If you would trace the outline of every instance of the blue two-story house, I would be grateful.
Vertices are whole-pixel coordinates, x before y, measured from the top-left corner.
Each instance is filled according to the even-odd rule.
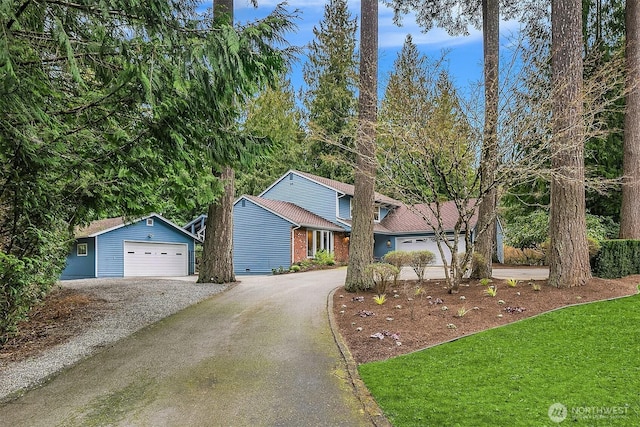
[[[333,252],[337,261],[346,262],[348,258],[352,201],[355,186],[292,169],[277,180],[257,197],[245,195],[236,200],[233,211],[234,267],[237,274],[255,274],[268,273],[280,267],[289,268],[292,264],[314,256],[320,249]],[[436,255],[436,265],[442,265],[442,260],[436,242],[434,229],[430,224],[437,223],[430,217],[430,210],[420,205],[410,207],[389,197],[375,192],[374,211],[374,257],[381,258],[390,250],[429,250]],[[458,218],[457,210],[451,201],[440,204],[440,214],[445,232],[451,231]],[[498,223],[498,248],[502,249],[502,231]],[[464,251],[464,239],[458,242],[460,252]],[[449,260],[451,254],[444,254]],[[471,220],[475,227],[475,217]],[[501,249],[498,256],[501,260]]]

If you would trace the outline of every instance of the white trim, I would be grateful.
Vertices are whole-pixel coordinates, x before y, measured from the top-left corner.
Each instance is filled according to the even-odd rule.
[[[299,227],[312,228],[320,230],[325,230],[338,232],[342,232],[347,231],[339,226],[324,218],[314,213],[314,215],[329,223],[334,225],[334,227],[327,227],[320,225],[316,224],[312,224],[298,223],[271,209],[265,206],[259,202],[251,199],[243,195],[234,203],[234,206],[243,199],[273,214],[295,226]],[[281,201],[284,203],[289,203],[294,204],[291,202],[287,202]]]
[[[88,243],[77,243],[76,246],[76,256],[81,257],[87,257],[88,255]],[[83,247],[84,249],[84,253],[80,253],[80,248]]]
[[[95,256],[94,265],[94,275],[96,278],[99,277],[98,270],[99,265],[98,262],[98,236],[94,236],[94,258]]]
[[[152,227],[154,226],[154,222],[153,218],[146,218],[146,225]]]
[[[334,232],[330,230],[322,229],[318,229],[308,228],[306,235],[306,244],[307,248],[306,252],[307,254],[307,258],[314,258],[319,250],[326,250],[330,253],[334,253]],[[317,234],[315,233],[320,233],[320,246],[324,246],[324,234],[327,233],[327,240],[329,244],[329,248],[322,247],[316,251],[318,245],[317,240]],[[312,242],[313,248],[312,255],[309,255],[309,240],[308,236],[309,232],[312,232]]]
[[[261,197],[271,189],[279,183],[286,177],[290,174],[293,174],[299,177],[307,180],[314,183],[331,190],[342,195],[346,195],[347,194],[335,188],[303,175],[298,171],[293,170],[289,170],[266,189],[257,196]]]
[[[95,237],[126,226],[145,220],[149,218],[154,217],[164,222],[168,225],[178,230],[182,233],[196,240],[200,240],[196,236],[174,223],[167,219],[156,213],[152,213],[150,214],[122,224],[120,224],[98,232],[97,232],[85,237]]]
[[[243,199],[254,204],[255,205],[273,214],[290,223],[295,226],[301,226],[301,225],[282,215],[263,205],[243,195],[234,203],[234,205],[236,204]]]

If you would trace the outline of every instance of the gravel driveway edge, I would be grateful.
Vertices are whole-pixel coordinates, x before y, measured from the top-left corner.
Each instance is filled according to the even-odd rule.
[[[181,279],[120,278],[76,280],[59,282],[62,287],[76,289],[108,302],[110,311],[102,318],[92,323],[87,329],[64,343],[46,350],[40,355],[23,361],[12,363],[0,369],[0,403],[13,400],[32,388],[44,383],[62,371],[113,343],[132,334],[145,327],[212,296],[230,288],[229,284],[197,284],[194,277]]]

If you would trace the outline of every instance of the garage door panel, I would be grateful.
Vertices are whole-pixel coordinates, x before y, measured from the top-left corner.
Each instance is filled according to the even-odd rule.
[[[141,242],[125,242],[124,276],[184,276],[188,275],[188,253],[186,244],[155,243]]]
[[[410,236],[402,238],[396,238],[396,249],[403,251],[412,251],[427,250],[435,254],[434,265],[443,265],[442,258],[439,251],[435,237],[431,236]],[[451,254],[449,249],[443,242],[443,251],[448,262],[451,260]],[[459,240],[458,247],[459,252],[465,252],[465,243],[463,240]]]

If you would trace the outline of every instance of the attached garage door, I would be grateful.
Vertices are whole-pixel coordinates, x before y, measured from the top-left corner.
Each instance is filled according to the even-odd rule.
[[[435,254],[435,260],[434,265],[444,265],[434,237],[428,236],[408,236],[403,238],[396,238],[396,250],[406,251],[427,250]],[[447,260],[449,263],[451,259],[451,255],[449,250],[443,242],[443,249]],[[465,244],[464,239],[460,239],[458,246],[458,252],[465,252]]]
[[[141,242],[124,242],[124,276],[188,276],[188,248],[186,244],[155,243]]]

